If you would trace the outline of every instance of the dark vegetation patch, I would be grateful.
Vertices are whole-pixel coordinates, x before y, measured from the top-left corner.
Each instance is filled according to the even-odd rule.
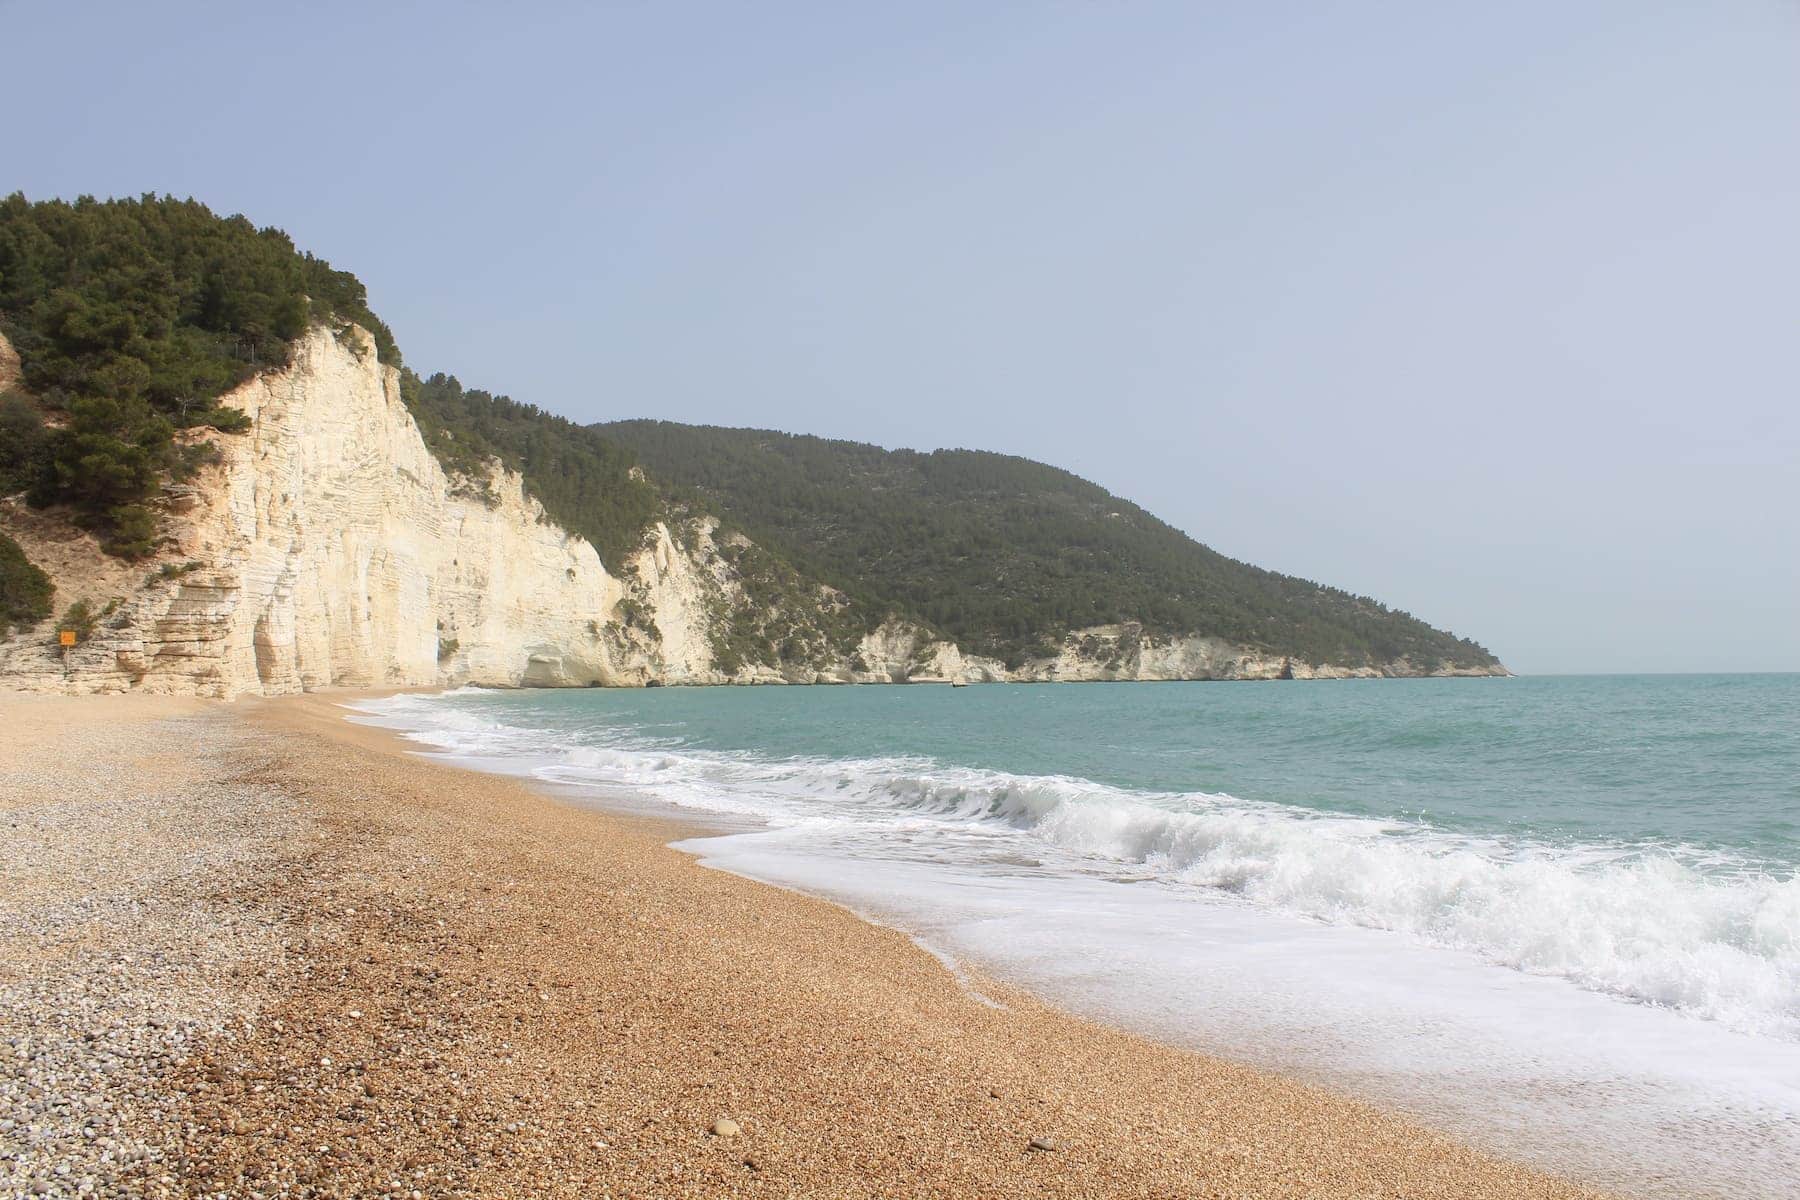
[[[14,626],[34,625],[50,615],[53,590],[49,577],[28,559],[21,547],[11,538],[0,532],[0,641],[9,637]]]

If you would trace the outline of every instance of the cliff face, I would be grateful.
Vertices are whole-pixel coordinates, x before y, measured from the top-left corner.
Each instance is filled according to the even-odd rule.
[[[608,571],[591,545],[551,523],[514,473],[494,465],[484,480],[447,476],[400,399],[398,380],[358,330],[339,337],[319,328],[297,347],[291,366],[250,381],[224,400],[252,418],[247,434],[215,436],[223,458],[189,486],[170,488],[163,517],[172,546],[153,563],[128,564],[102,555],[92,539],[14,501],[0,503],[0,523],[54,579],[58,612],[82,598],[101,616],[90,636],[63,656],[50,621],[0,644],[0,685],[31,690],[86,692],[140,690],[226,697],[320,688],[462,684],[521,686],[1319,677],[1351,673],[1273,659],[1205,637],[1153,640],[1131,625],[1071,633],[1057,654],[1011,670],[894,620],[857,642],[812,655],[810,665],[720,667],[720,627],[755,606],[709,520],[654,525],[619,577]],[[817,613],[779,614],[826,644]],[[1369,674],[1418,674],[1403,662]],[[0,371],[17,362],[0,339]],[[821,589],[821,607],[838,601]]]
[[[605,634],[624,589],[587,542],[549,523],[516,474],[495,468],[487,480],[451,479],[428,451],[399,396],[397,379],[356,330],[341,339],[319,329],[298,346],[291,367],[255,379],[225,399],[253,420],[249,433],[216,437],[224,462],[170,497],[164,526],[176,545],[156,563],[131,567],[101,557],[88,540],[12,507],[5,524],[57,582],[59,608],[83,597],[103,615],[92,637],[62,658],[47,628],[0,645],[0,676],[14,686],[46,690],[280,694],[325,686],[397,686],[468,682],[501,686],[643,682],[654,674],[701,678],[711,656],[702,630],[677,625],[652,664],[629,643]],[[668,587],[694,564],[668,558],[660,573]]]

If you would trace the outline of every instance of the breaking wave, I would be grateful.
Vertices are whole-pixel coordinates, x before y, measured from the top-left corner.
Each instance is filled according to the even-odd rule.
[[[440,751],[558,784],[628,791],[687,808],[752,818],[791,834],[813,853],[900,855],[965,867],[1078,873],[1157,882],[1202,900],[1228,900],[1329,923],[1381,929],[1525,972],[1565,978],[1584,988],[1707,1018],[1744,1032],[1800,1040],[1800,877],[1678,845],[1553,842],[1523,837],[1472,837],[1420,823],[1333,814],[1219,794],[1134,791],[1067,776],[1031,776],[940,765],[926,758],[771,759],[749,754],[692,751],[618,730],[544,731],[487,719],[425,697],[403,696],[356,706]]]

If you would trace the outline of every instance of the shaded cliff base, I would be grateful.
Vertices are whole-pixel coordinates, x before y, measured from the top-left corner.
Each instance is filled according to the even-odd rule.
[[[566,806],[510,782],[408,758],[387,734],[348,725],[326,696],[226,707],[156,698],[0,697],[0,806],[14,833],[0,847],[0,1011],[22,1052],[0,1066],[0,1190],[115,1195],[641,1196],[1576,1197],[1581,1189],[1489,1158],[1379,1111],[1271,1076],[1072,1020],[987,979],[978,986],[1005,1007],[982,1004],[909,940],[827,904],[705,869],[663,845],[670,829]]]

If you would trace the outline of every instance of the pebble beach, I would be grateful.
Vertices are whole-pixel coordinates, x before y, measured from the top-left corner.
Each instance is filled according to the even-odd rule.
[[[949,968],[907,938],[828,903],[704,868],[665,844],[691,829],[574,806],[511,781],[420,760],[389,733],[349,724],[333,695],[226,704],[148,697],[0,697],[0,1179],[0,1196],[785,1197],[1583,1197],[1595,1192],[1495,1158],[1368,1105],[1237,1064],[1173,1049],[1068,1016],[998,981]]]

